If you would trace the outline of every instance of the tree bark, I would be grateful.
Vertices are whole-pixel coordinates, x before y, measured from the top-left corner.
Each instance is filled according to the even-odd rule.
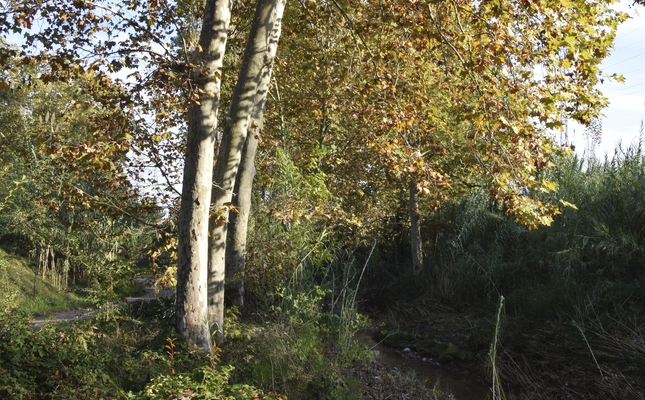
[[[413,268],[413,272],[415,276],[419,275],[423,267],[423,249],[420,225],[420,219],[418,209],[418,196],[415,179],[411,179],[409,186],[409,213],[411,225],[411,247]]]
[[[35,267],[34,272],[33,291],[33,297],[35,298],[37,295],[37,284],[38,270],[38,266]]]
[[[194,78],[198,88],[202,90],[198,104],[190,108],[188,132],[179,221],[179,232],[176,313],[176,331],[185,337],[189,346],[198,346],[208,353],[212,348],[208,318],[208,294],[207,289],[208,267],[208,229],[209,209],[212,185],[213,162],[220,94],[221,71],[224,56],[231,13],[231,0],[207,0],[199,43],[202,49],[196,54],[196,63],[204,63],[205,71],[194,71]]]
[[[234,204],[238,212],[230,214],[229,221],[231,236],[227,244],[225,260],[226,268],[226,279],[230,282],[228,286],[230,303],[241,308],[244,304],[244,274],[246,259],[248,224],[252,201],[252,192],[253,180],[256,174],[255,159],[260,136],[263,130],[263,123],[264,109],[271,81],[272,67],[268,67],[263,73],[257,92],[246,140],[243,149],[242,156],[234,191]]]
[[[246,253],[248,226],[252,199],[252,185],[256,172],[254,162],[259,140],[263,125],[263,114],[264,100],[256,108],[260,107],[259,113],[255,112],[252,120],[244,147],[241,164],[238,171],[238,176],[236,180],[234,204],[238,212],[230,214],[229,221],[231,236],[226,248],[226,278],[229,282],[226,288],[229,292],[228,297],[233,305],[240,307],[244,306],[244,273],[246,258]]]
[[[231,102],[213,178],[214,185],[211,202],[215,211],[210,220],[210,259],[208,283],[209,302],[208,309],[210,325],[217,330],[219,338],[223,338],[224,299],[225,263],[227,228],[227,220],[243,148],[245,142],[254,105],[258,102],[257,95],[263,76],[271,71],[281,30],[281,22],[286,0],[258,0],[255,13],[236,86]]]

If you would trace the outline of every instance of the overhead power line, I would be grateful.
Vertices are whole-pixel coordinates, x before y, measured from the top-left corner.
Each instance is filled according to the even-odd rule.
[[[624,60],[617,63],[615,63],[609,66],[603,68],[610,68],[621,64],[631,60],[635,58],[639,57],[645,54],[645,51],[634,56]]]
[[[644,70],[645,70],[645,67],[643,67],[633,70],[625,72],[622,72],[621,75],[624,75],[629,74],[634,72],[638,72]]]
[[[640,83],[626,87],[606,93],[606,95],[611,95],[609,94],[617,93],[622,91],[631,89],[638,86],[645,85],[645,82],[642,82]]]
[[[645,39],[642,39],[637,41],[621,47],[614,49],[614,52],[624,49],[628,47],[630,47],[634,45],[645,41]]]
[[[615,97],[624,97],[636,94],[641,94],[645,95],[645,89],[640,89],[633,92],[625,93],[614,96]]]
[[[645,26],[641,26],[627,33],[622,35],[615,39],[617,39],[623,38],[641,29],[645,28]]]

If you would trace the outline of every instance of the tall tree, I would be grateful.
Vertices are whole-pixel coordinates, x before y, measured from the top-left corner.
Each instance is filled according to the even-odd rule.
[[[224,56],[231,10],[231,1],[208,1],[201,10],[203,27],[198,44],[192,38],[194,9],[201,9],[192,1],[182,1],[167,6],[145,0],[128,2],[127,12],[108,1],[30,0],[25,2],[4,2],[0,31],[4,35],[8,32],[22,32],[26,43],[23,49],[9,51],[3,47],[1,56],[16,55],[29,62],[37,58],[50,65],[47,74],[51,80],[65,80],[72,76],[93,72],[99,89],[114,84],[108,75],[129,68],[128,82],[120,81],[123,92],[103,98],[107,108],[125,111],[126,117],[139,128],[122,136],[136,156],[149,151],[148,159],[159,166],[165,158],[176,156],[176,149],[160,149],[159,145],[173,135],[172,126],[181,128],[185,119],[182,114],[188,115],[187,161],[184,170],[185,179],[180,217],[180,236],[178,276],[177,328],[191,343],[206,349],[210,347],[202,304],[207,292],[203,286],[208,257],[202,245],[208,236],[205,227],[210,210],[215,214],[212,247],[215,251],[210,276],[214,328],[221,332],[223,319],[223,288],[225,236],[218,233],[217,228],[226,218],[221,209],[229,203],[251,112],[262,76],[270,73],[279,35],[285,1],[258,1],[247,50],[242,62],[240,77],[233,97],[214,176],[218,188],[212,195],[212,149],[215,143],[222,60]],[[156,125],[151,126],[143,116],[153,116]],[[127,40],[118,40],[120,32],[127,36]],[[215,204],[208,210],[211,194]],[[36,29],[35,26],[49,26],[45,29]]]
[[[538,5],[521,1],[504,2],[462,0],[438,2],[368,0],[363,2],[302,2],[301,13],[284,30],[289,37],[277,69],[281,103],[272,109],[264,136],[282,143],[303,171],[314,166],[324,172],[329,189],[343,199],[334,225],[353,237],[380,234],[409,203],[408,182],[415,179],[421,214],[440,206],[445,199],[456,196],[473,186],[487,187],[490,193],[517,221],[532,228],[550,223],[559,205],[542,197],[556,187],[542,176],[553,155],[563,151],[549,139],[552,131],[560,128],[564,116],[588,123],[607,102],[595,86],[601,75],[599,65],[609,52],[617,25],[625,16],[609,8],[611,1],[541,1]]]
[[[423,249],[419,211],[419,207],[418,194],[416,182],[414,179],[410,179],[409,188],[409,210],[411,243],[412,265],[414,275],[419,275],[423,268]]]
[[[179,223],[176,317],[178,333],[184,335],[189,345],[196,345],[208,352],[211,348],[211,338],[208,323],[208,219],[210,207],[214,153],[220,96],[221,71],[225,52],[231,13],[231,0],[208,0],[206,5],[199,43],[200,49],[195,56],[198,67],[193,72],[194,76],[193,80],[198,87],[199,99],[190,109],[182,194]]]
[[[256,174],[255,158],[261,134],[263,129],[264,107],[271,77],[270,72],[263,75],[258,91],[259,100],[254,106],[248,133],[244,146],[234,192],[234,205],[236,209],[229,217],[230,237],[227,244],[225,261],[226,265],[226,278],[229,282],[227,296],[233,305],[240,307],[244,306],[244,272],[246,261],[249,215],[250,216],[253,190],[253,181]]]
[[[401,195],[413,179],[419,202],[431,208],[466,187],[481,184],[521,222],[531,227],[549,223],[558,205],[540,199],[540,192],[551,192],[556,186],[539,175],[557,149],[548,136],[550,129],[558,129],[565,117],[589,123],[607,101],[595,87],[600,72],[598,66],[607,53],[622,15],[609,9],[610,1],[554,0],[496,2],[492,1],[455,0],[436,2],[367,0],[359,2],[337,0],[332,2],[301,2],[302,19],[291,28],[289,58],[280,65],[282,102],[269,117],[273,138],[291,152],[290,158],[302,171],[321,177],[340,201],[333,202],[345,236],[367,236],[386,224],[394,209],[413,197]],[[200,284],[207,261],[203,250],[205,217],[210,213],[204,203],[211,201],[208,289],[208,317],[216,331],[222,330],[227,220],[244,147],[256,104],[261,103],[261,80],[271,68],[280,31],[284,0],[259,0],[228,115],[213,177],[216,186],[208,198],[210,171],[207,149],[214,141],[219,77],[217,66],[223,56],[226,39],[225,16],[221,18],[220,40],[203,41],[200,48],[187,37],[177,15],[182,8],[193,8],[192,0],[168,4],[160,1],[130,0],[122,10],[111,0],[27,0],[19,2],[0,0],[0,34],[22,33],[26,42],[24,48],[0,49],[0,60],[10,53],[26,63],[43,62],[49,66],[42,76],[50,80],[66,80],[83,75],[91,79],[91,91],[101,98],[101,108],[119,118],[106,118],[97,133],[109,133],[106,148],[123,153],[162,141],[189,120],[188,159],[181,222],[181,255],[178,326],[193,344],[208,348]],[[204,22],[227,3],[223,0],[208,0]],[[118,82],[109,74],[129,68],[130,80]],[[158,129],[152,135],[141,125],[152,114]],[[77,147],[99,163],[101,152]],[[153,151],[158,161],[175,152]],[[202,34],[214,38],[212,30],[203,29]]]
[[[266,90],[260,90],[264,78],[270,77],[281,31],[282,17],[287,0],[258,0],[257,6],[232,99],[225,126],[213,178],[214,186],[211,202],[214,210],[210,222],[210,258],[208,279],[209,305],[209,321],[221,336],[223,332],[224,304],[225,262],[227,239],[227,221],[244,146],[255,105],[263,103],[266,96]]]

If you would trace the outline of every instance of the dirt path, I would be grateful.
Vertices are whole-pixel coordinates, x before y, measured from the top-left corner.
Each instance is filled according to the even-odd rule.
[[[58,312],[54,313],[50,316],[39,316],[35,317],[32,321],[32,328],[35,330],[39,330],[45,325],[51,322],[70,321],[88,319],[95,315],[97,311],[96,309],[89,309],[85,309],[71,310]]]
[[[36,316],[32,321],[32,328],[36,330],[40,329],[48,323],[55,322],[83,320],[92,318],[98,311],[96,308],[85,308],[83,309],[71,310],[56,312],[49,316]],[[150,278],[138,277],[134,281],[141,283],[144,287],[144,293],[138,296],[126,297],[125,300],[128,303],[150,300],[163,297],[169,297],[173,296],[175,292],[173,288],[162,288],[158,292],[154,286],[154,280]]]

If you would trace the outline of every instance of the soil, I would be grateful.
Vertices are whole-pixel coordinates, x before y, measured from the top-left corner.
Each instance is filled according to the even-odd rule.
[[[585,342],[579,330],[567,319],[559,316],[540,320],[527,320],[508,314],[503,322],[497,352],[496,365],[506,398],[510,400],[521,399],[575,399],[586,400],[616,398],[645,400],[645,382],[638,362],[642,357],[617,354],[616,348],[605,344],[614,338],[608,334],[599,337],[589,326],[584,337],[590,342]],[[488,356],[495,330],[495,315],[475,308],[457,310],[425,302],[428,304],[410,304],[381,313],[381,327],[374,334],[374,339],[393,349],[409,348],[417,356],[438,364],[455,374],[467,377],[489,388],[490,378]],[[589,351],[589,346],[593,347],[598,366]],[[641,345],[632,343],[632,347],[642,349]]]
[[[88,319],[95,315],[97,311],[94,309],[85,308],[85,309],[70,310],[57,312],[49,316],[36,316],[32,321],[32,328],[36,330],[40,329],[47,324],[53,322],[58,322],[80,320]]]
[[[407,373],[398,367],[390,366],[382,362],[374,361],[365,366],[356,366],[350,369],[350,373],[354,377],[361,383],[362,391],[362,399],[367,400],[377,400],[386,399],[390,400],[427,399],[445,400],[456,399],[452,395],[441,393],[428,386],[424,381],[419,379],[413,374]]]

